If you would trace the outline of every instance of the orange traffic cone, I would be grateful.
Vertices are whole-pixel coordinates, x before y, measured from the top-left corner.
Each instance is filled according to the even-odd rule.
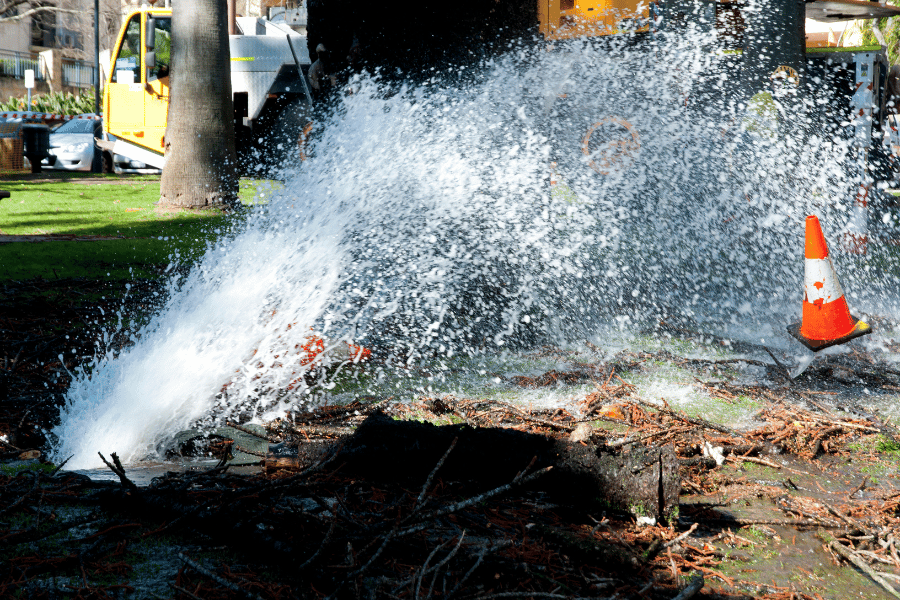
[[[789,333],[814,352],[828,347],[845,343],[860,336],[871,333],[871,327],[852,316],[835,273],[829,254],[828,248],[817,217],[809,215],[806,220],[805,259],[805,292],[802,313],[802,322],[789,325],[787,329]]]

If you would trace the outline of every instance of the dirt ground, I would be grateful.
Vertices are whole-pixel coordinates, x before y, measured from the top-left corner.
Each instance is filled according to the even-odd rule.
[[[224,459],[239,452],[255,454],[235,437],[182,451],[216,454],[223,462],[197,462],[195,468],[144,479],[109,455],[109,478],[101,482],[42,462],[46,430],[53,422],[69,381],[67,372],[94,353],[103,314],[118,306],[117,290],[97,290],[90,281],[7,282],[0,305],[0,598],[647,598],[762,598],[790,600],[900,597],[900,471],[900,430],[856,402],[865,393],[888,405],[900,399],[900,371],[882,352],[900,352],[895,343],[879,353],[854,345],[849,353],[819,358],[800,376],[792,380],[783,365],[753,358],[697,359],[667,351],[622,353],[590,362],[570,360],[566,350],[543,348],[567,368],[513,377],[507,383],[527,389],[591,385],[575,409],[534,410],[494,398],[420,398],[408,405],[377,398],[293,415],[247,435],[258,439],[256,466],[232,468]],[[676,458],[681,495],[669,518],[654,522],[640,509],[552,484],[548,468],[524,461],[516,476],[486,473],[483,465],[473,464],[471,476],[449,471],[443,461],[462,450],[451,445],[425,477],[409,478],[410,457],[398,456],[377,477],[354,471],[342,450],[376,410],[398,420],[426,422],[445,427],[504,428],[546,436],[596,452],[626,454],[640,448],[670,447]],[[687,413],[647,397],[621,376],[662,367],[685,371],[722,410]],[[131,297],[130,310],[153,310],[152,286],[145,282]],[[753,418],[737,427],[726,416],[729,410],[753,413]],[[669,331],[688,340],[693,332]]]

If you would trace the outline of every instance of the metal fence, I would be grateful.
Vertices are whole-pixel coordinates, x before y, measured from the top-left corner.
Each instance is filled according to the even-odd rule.
[[[86,62],[65,59],[62,61],[63,81],[63,85],[78,87],[88,87],[93,86],[95,66]]]
[[[23,79],[25,71],[30,69],[34,71],[35,80],[43,81],[45,79],[39,56],[31,53],[9,51],[0,49],[0,76],[7,77],[12,77],[18,79]]]
[[[42,67],[42,60],[40,56],[29,52],[21,52],[4,50],[0,49],[0,77],[10,77],[23,80],[25,71],[29,69],[33,70],[36,81],[46,81],[45,71]],[[95,65],[81,60],[62,59],[62,83],[67,86],[84,88],[91,87],[94,82]]]

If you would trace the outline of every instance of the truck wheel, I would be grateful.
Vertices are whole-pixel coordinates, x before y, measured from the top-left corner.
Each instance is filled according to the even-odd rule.
[[[112,173],[113,171],[113,160],[112,156],[108,153],[104,151],[101,158],[101,172],[105,174]]]

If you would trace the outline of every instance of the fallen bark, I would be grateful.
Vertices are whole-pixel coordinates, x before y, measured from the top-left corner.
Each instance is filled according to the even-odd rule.
[[[702,574],[698,574],[693,576],[691,581],[687,587],[686,587],[676,596],[671,600],[688,600],[696,595],[703,587],[705,582]]]

